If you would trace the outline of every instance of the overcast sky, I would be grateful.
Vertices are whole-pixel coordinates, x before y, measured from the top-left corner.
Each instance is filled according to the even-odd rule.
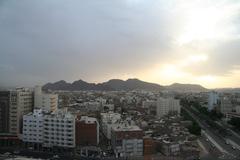
[[[184,83],[197,83],[209,88],[221,87],[240,87],[240,0],[234,0],[37,0],[0,0],[0,86],[28,86],[61,80],[65,80],[69,82],[80,79],[90,82],[102,82],[114,78],[124,79],[131,78],[138,78],[142,80],[167,85],[175,82]]]

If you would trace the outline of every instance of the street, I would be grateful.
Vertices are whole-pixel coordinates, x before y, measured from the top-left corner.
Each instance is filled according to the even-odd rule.
[[[208,139],[208,143],[217,149],[218,149],[221,154],[218,158],[221,159],[239,159],[240,153],[240,151],[236,149],[233,149],[232,146],[226,144],[225,142],[225,138],[228,138],[238,140],[240,139],[235,139],[238,137],[230,135],[226,137],[222,137],[218,132],[218,131],[209,126],[205,121],[206,120],[201,119],[200,116],[193,113],[188,109],[186,107],[182,107],[191,117],[195,119],[205,133],[205,138]],[[212,155],[216,155],[211,152],[210,153]],[[204,140],[203,142],[202,140],[203,144],[205,144]],[[214,148],[213,151],[215,150]]]

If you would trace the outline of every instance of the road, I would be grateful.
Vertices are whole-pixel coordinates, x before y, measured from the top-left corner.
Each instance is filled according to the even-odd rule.
[[[222,159],[229,159],[235,160],[239,159],[240,155],[240,151],[238,150],[233,150],[231,146],[226,144],[225,142],[225,138],[220,135],[218,131],[210,127],[205,121],[206,120],[201,119],[199,115],[195,114],[185,107],[182,107],[190,116],[196,120],[196,121],[205,132],[206,133],[206,137],[210,143],[214,144],[214,148],[215,146],[221,153],[218,158],[220,159],[222,156]],[[230,136],[226,138],[232,138],[234,137]],[[234,138],[236,138],[235,136]]]

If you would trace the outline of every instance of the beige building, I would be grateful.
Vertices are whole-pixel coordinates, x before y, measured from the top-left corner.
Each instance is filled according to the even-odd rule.
[[[225,115],[228,113],[229,113],[233,112],[234,108],[234,107],[231,101],[228,97],[222,97],[221,100],[220,108],[220,112]]]
[[[157,113],[157,117],[161,118],[162,117],[170,113],[170,112],[174,112],[178,114],[180,114],[180,108],[181,110],[180,102],[179,100],[172,98],[159,98],[157,101],[157,110],[156,108]]]
[[[57,109],[58,103],[58,96],[57,94],[43,93],[42,90],[41,86],[36,86],[34,90],[34,108],[38,109],[42,109],[48,111],[55,111]]]
[[[27,114],[31,112],[32,112],[33,106],[33,93],[31,90],[24,88],[17,88],[16,90],[12,91],[10,91],[10,99],[9,118],[9,131],[10,133],[18,135],[21,134],[22,127],[22,123],[23,115]]]

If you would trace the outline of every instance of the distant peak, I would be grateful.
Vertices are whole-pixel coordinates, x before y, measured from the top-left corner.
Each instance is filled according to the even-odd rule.
[[[125,81],[141,81],[139,79],[135,78],[130,78]]]
[[[81,80],[83,79],[80,79],[75,81],[71,84],[80,83],[86,83],[88,82]]]
[[[124,80],[118,79],[111,79],[107,82],[116,81],[122,81]]]
[[[56,83],[68,83],[64,80],[59,80],[61,81],[57,81]]]

